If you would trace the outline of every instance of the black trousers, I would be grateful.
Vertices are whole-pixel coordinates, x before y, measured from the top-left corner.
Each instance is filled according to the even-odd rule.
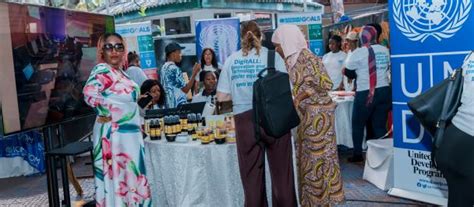
[[[374,97],[372,103],[368,105],[366,104],[369,91],[364,91],[356,92],[353,108],[352,119],[352,136],[354,148],[354,155],[358,156],[362,155],[362,142],[363,140],[365,127],[367,122],[370,122],[372,127],[373,137],[377,138],[381,137],[387,133],[387,129],[386,125],[387,123],[388,113],[392,107],[391,98],[391,88],[387,86],[375,89]]]
[[[474,204],[474,188],[473,190],[474,182],[474,136],[470,136],[453,125],[450,125],[446,130],[435,159],[438,165],[438,167],[446,179],[448,186],[448,206],[457,207],[462,207],[467,206],[472,207]]]
[[[256,141],[253,120],[253,110],[251,110],[235,115],[237,149],[240,174],[244,190],[245,202],[244,207],[264,207],[268,206],[264,176],[265,178],[265,167],[261,166],[264,154],[264,152],[261,147],[255,145]],[[265,134],[264,130],[261,128],[261,137],[266,143],[266,150],[271,177],[272,191],[272,205],[275,207],[297,207],[297,202],[294,181],[291,134],[289,133],[278,139],[273,138]]]

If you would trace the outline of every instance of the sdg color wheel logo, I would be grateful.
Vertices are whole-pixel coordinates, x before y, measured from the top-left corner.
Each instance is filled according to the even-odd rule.
[[[393,17],[397,26],[403,34],[411,40],[424,42],[427,38],[431,37],[435,38],[439,41],[454,36],[456,32],[460,30],[465,22],[468,18],[472,5],[471,0],[394,0],[393,7]]]

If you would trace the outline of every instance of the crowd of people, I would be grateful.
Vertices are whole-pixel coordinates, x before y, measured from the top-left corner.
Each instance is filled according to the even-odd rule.
[[[380,44],[379,39],[382,29],[379,24],[370,24],[362,27],[359,31],[355,30],[349,32],[344,39],[337,35],[331,36],[329,40],[329,52],[323,56],[322,62],[334,84],[332,90],[337,90],[354,91],[355,93],[352,116],[352,138],[354,145],[353,156],[349,158],[348,162],[360,162],[364,160],[362,153],[362,143],[364,138],[371,139],[384,137],[387,133],[388,117],[391,110],[390,65],[390,56],[388,48]],[[341,45],[345,44],[345,48]]]
[[[389,82],[386,76],[389,65],[388,49],[376,43],[377,30],[371,26],[364,26],[360,34],[350,33],[344,38],[332,36],[329,41],[330,52],[321,59],[311,52],[301,30],[296,25],[282,25],[275,30],[271,39],[277,53],[275,57],[275,69],[289,74],[294,104],[301,119],[295,138],[297,164],[293,167],[291,132],[279,138],[268,136],[262,129],[261,136],[265,146],[265,150],[257,146],[253,124],[252,85],[260,71],[266,68],[269,49],[262,45],[263,34],[255,21],[241,23],[241,49],[229,56],[221,69],[218,65],[214,51],[209,48],[203,50],[200,63],[196,63],[192,69],[191,77],[187,80],[179,64],[182,59],[181,46],[176,43],[170,43],[164,49],[167,61],[159,71],[159,80],[148,80],[140,67],[139,55],[134,52],[127,53],[123,39],[118,33],[105,34],[99,43],[99,64],[94,67],[83,92],[87,103],[96,109],[98,116],[94,130],[94,161],[96,188],[96,201],[103,206],[134,205],[151,203],[150,188],[143,159],[144,153],[143,135],[140,130],[141,124],[139,100],[147,95],[152,97],[145,109],[174,108],[189,101],[186,93],[195,92],[191,102],[232,101],[236,127],[237,149],[240,173],[245,195],[245,206],[268,206],[265,191],[264,169],[259,165],[266,150],[272,181],[272,202],[274,206],[297,206],[297,195],[302,206],[330,205],[340,203],[345,199],[335,136],[335,104],[329,95],[330,90],[355,90],[353,124],[354,154],[350,161],[362,161],[362,140],[366,123],[371,122],[376,137],[386,133],[385,125],[390,107],[390,95]],[[347,41],[351,48],[348,55],[341,48],[343,41]],[[298,184],[294,183],[293,168],[296,168]],[[128,60],[128,68],[123,67]]]

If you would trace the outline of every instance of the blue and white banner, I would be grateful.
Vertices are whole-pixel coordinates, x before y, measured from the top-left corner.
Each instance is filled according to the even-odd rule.
[[[322,36],[322,22],[321,13],[317,12],[312,12],[310,13],[283,13],[278,15],[278,25],[289,24],[293,24],[298,26],[301,30],[305,36],[305,37],[308,42],[308,47],[312,52],[318,56],[324,56],[324,46]]]
[[[140,65],[141,67],[149,78],[156,79],[157,75],[156,68],[157,70],[156,58],[154,48],[154,41],[152,35],[151,22],[147,21],[149,22],[145,22],[126,24],[122,24],[116,25],[116,32],[121,35],[125,40],[127,44],[127,48],[129,52],[135,51],[139,54],[140,58]]]
[[[122,35],[122,37],[135,37],[145,35],[151,35],[152,32],[151,27],[151,23],[149,22],[141,22],[141,23],[121,24],[116,25],[116,29],[115,29],[118,34]]]
[[[207,48],[211,48],[215,51],[219,65],[223,65],[227,57],[240,49],[240,22],[239,18],[226,18],[224,19],[218,19],[200,20],[196,21],[196,51],[198,60],[200,60],[203,49]]]
[[[474,47],[474,42],[470,40],[474,35],[474,20],[472,16],[472,0],[389,0],[390,12],[390,30],[392,75],[394,140],[395,153],[394,158],[394,188],[390,190],[389,194],[440,205],[447,205],[447,184],[441,172],[434,168],[430,158],[431,144],[431,136],[420,126],[407,106],[407,102],[447,77],[453,70],[461,66],[465,57]]]

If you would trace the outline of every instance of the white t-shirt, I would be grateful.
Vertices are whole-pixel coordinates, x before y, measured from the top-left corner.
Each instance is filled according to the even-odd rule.
[[[130,78],[132,80],[140,87],[143,83],[145,81],[148,79],[146,75],[142,69],[136,66],[130,66],[125,72]]]
[[[196,75],[195,80],[196,81],[200,82],[198,81],[200,81],[200,76],[201,72],[206,71],[210,71],[214,72],[218,70],[212,66],[213,65],[209,66],[205,65],[203,69]]]
[[[192,103],[205,102],[211,103],[213,98],[215,98],[215,95],[216,94],[207,96],[203,95],[203,93],[204,89],[201,90],[201,91],[194,95],[192,99]]]
[[[257,76],[260,71],[267,67],[267,63],[268,49],[263,47],[260,52],[260,56],[256,56],[256,49],[251,50],[248,55],[244,57],[241,50],[237,51],[227,58],[223,67],[221,73],[218,83],[217,91],[223,93],[229,94],[232,96],[233,106],[233,113],[238,114],[252,109],[253,84],[257,80]],[[283,59],[277,54],[275,54],[275,67],[278,71],[287,72],[285,66]]]
[[[461,98],[461,104],[457,112],[452,121],[455,126],[464,132],[474,137],[474,127],[470,124],[474,123],[474,92],[473,94],[474,88],[474,54],[471,54],[467,56],[462,67],[463,69],[464,82],[463,85],[463,90]]]
[[[322,59],[324,66],[325,67],[328,74],[333,82],[333,90],[337,89],[340,85],[343,78],[342,70],[344,66],[344,62],[347,56],[345,52],[341,51],[340,51],[336,53],[330,52],[324,55]]]
[[[357,76],[356,81],[357,87],[357,91],[362,91],[369,90],[369,68],[368,59],[369,53],[367,47],[361,47],[353,51],[347,58],[345,64],[347,69],[351,70],[355,70]],[[387,74],[389,69],[390,61],[390,55],[389,51],[386,47],[376,44],[378,45],[372,45],[376,58],[376,71],[377,77],[376,88],[382,87],[389,86],[389,80]]]

